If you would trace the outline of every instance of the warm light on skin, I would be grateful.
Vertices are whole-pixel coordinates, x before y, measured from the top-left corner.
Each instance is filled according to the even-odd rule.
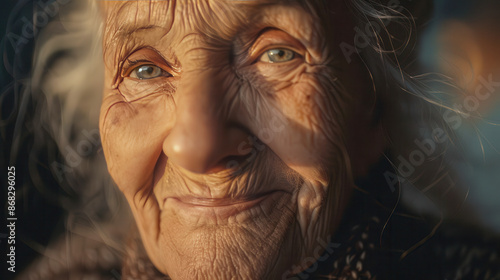
[[[237,275],[239,279],[279,279],[282,273],[305,257],[316,255],[317,239],[325,240],[335,229],[352,188],[351,167],[356,166],[348,156],[347,140],[362,134],[361,138],[374,140],[368,132],[358,132],[353,122],[365,128],[370,120],[353,112],[365,112],[362,106],[353,102],[369,89],[357,75],[361,64],[347,65],[343,59],[332,61],[339,50],[335,47],[342,38],[339,33],[326,36],[324,28],[310,10],[297,4],[281,4],[277,1],[178,1],[138,1],[131,2],[107,1],[103,4],[105,13],[104,56],[106,68],[105,85],[100,120],[102,143],[110,174],[129,202],[149,257],[158,269],[176,279],[230,279]],[[293,50],[294,56],[284,55],[284,62],[274,63],[260,59],[265,52],[272,49]],[[150,79],[138,79],[134,69],[142,65],[156,65],[169,75],[156,73]],[[341,4],[334,4],[332,8],[345,9]],[[249,141],[254,135],[259,141]]]
[[[179,153],[181,151],[181,147],[178,145],[173,145],[173,151]]]

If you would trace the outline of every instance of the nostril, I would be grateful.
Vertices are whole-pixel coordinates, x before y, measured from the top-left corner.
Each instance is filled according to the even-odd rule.
[[[243,168],[244,164],[245,166],[247,156],[227,156],[220,160],[218,163],[208,170],[206,172],[207,174],[214,173],[218,173],[223,171],[227,171],[232,173]]]
[[[220,160],[218,164],[211,169],[209,173],[215,173],[219,172],[224,171],[230,172],[234,174],[241,172],[243,170],[255,160],[256,156],[256,151],[251,152],[244,155],[235,155],[227,156]]]
[[[223,156],[212,165],[204,172],[208,173],[216,173],[224,171],[234,174],[238,174],[251,164],[257,157],[258,153],[265,149],[266,145],[260,141],[257,137],[245,132],[246,136],[241,135],[232,141],[227,142],[227,140],[223,146],[226,148],[218,147],[222,150],[225,150],[225,156]],[[243,132],[243,129],[238,130]]]

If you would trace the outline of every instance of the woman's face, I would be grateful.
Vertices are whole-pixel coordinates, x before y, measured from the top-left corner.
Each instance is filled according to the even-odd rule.
[[[102,1],[105,18],[104,51],[106,77],[100,120],[102,142],[110,174],[129,202],[149,257],[158,269],[176,279],[214,279],[280,277],[284,273],[304,269],[302,260],[307,257],[317,259],[325,248],[321,247],[337,224],[352,183],[351,169],[357,166],[348,155],[350,148],[347,142],[360,137],[359,127],[366,126],[362,106],[351,101],[366,93],[355,61],[348,68],[339,46],[351,29],[340,11],[328,21],[321,21],[310,6],[286,1]],[[341,4],[331,3],[332,9],[345,9]],[[325,22],[342,28],[325,28]]]

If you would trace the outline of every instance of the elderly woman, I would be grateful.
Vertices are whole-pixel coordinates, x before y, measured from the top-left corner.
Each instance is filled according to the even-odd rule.
[[[408,74],[402,64],[411,62],[416,55],[404,46],[413,44],[410,31],[414,23],[399,0],[388,3],[359,0],[340,1],[216,0],[152,0],[148,1],[94,1],[70,4],[54,1],[56,7],[85,15],[90,37],[99,41],[79,57],[95,57],[102,45],[103,63],[92,63],[97,77],[85,80],[103,92],[99,118],[100,141],[109,174],[129,205],[133,223],[110,221],[67,242],[54,245],[51,252],[57,252],[27,268],[20,279],[79,279],[85,276],[122,279],[418,279],[483,279],[499,277],[499,258],[491,248],[494,241],[485,241],[473,248],[461,241],[466,239],[451,226],[438,229],[439,220],[424,221],[401,214],[397,202],[401,182],[427,187],[436,184],[435,192],[440,193],[454,185],[452,172],[443,166],[442,153],[450,141],[449,127],[436,116],[446,110],[443,99],[432,97],[422,81]],[[74,157],[63,151],[67,163],[51,162],[52,172],[64,180]],[[59,74],[52,72],[38,76],[56,82],[39,85],[48,92],[57,92]],[[82,159],[80,139],[66,142]],[[70,18],[59,21],[68,31],[86,28],[72,25]],[[43,57],[43,46],[50,45],[50,39],[40,39],[38,56]],[[87,88],[84,94],[91,100],[100,94]],[[408,7],[415,11],[429,9],[420,3]],[[78,251],[100,247],[113,249],[92,249],[94,253],[78,255]],[[85,129],[90,143],[97,140]],[[68,67],[52,63],[51,69]]]

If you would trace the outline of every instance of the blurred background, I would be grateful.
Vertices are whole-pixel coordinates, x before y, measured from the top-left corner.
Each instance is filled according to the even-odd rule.
[[[462,192],[466,194],[465,203],[470,204],[478,220],[469,221],[500,232],[500,1],[492,0],[434,0],[435,6],[433,16],[420,41],[420,58],[427,71],[442,73],[451,78],[459,87],[453,95],[457,96],[451,105],[465,114],[449,122],[460,140],[455,151],[449,153],[449,161],[455,168],[462,184],[456,184],[464,188]]]

